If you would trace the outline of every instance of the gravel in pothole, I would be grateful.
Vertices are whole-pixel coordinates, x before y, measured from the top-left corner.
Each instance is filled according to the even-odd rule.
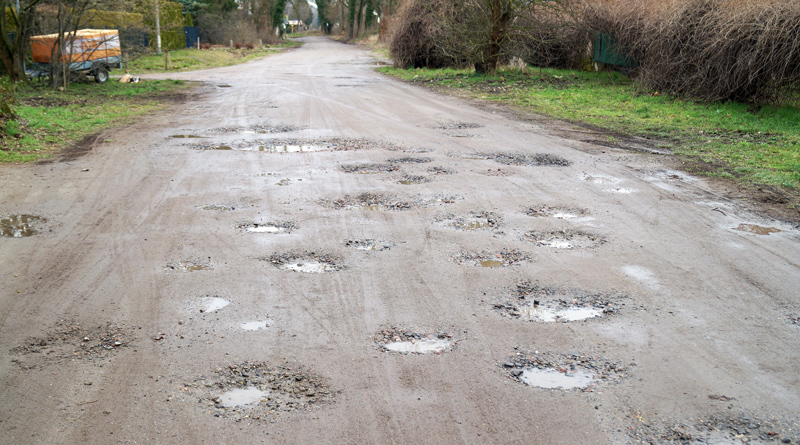
[[[271,234],[284,233],[288,233],[298,229],[297,224],[291,221],[273,221],[275,222],[259,223],[250,223],[248,222],[236,224],[236,228],[241,231],[251,233],[267,233]]]
[[[431,180],[427,177],[419,175],[413,175],[405,174],[396,181],[400,184],[405,185],[421,184],[430,182]]]
[[[40,216],[25,214],[18,214],[16,215],[11,215],[6,217],[0,218],[0,236],[5,237],[19,238],[32,236],[39,232],[35,229],[48,220]]]
[[[589,248],[596,247],[607,242],[606,239],[598,235],[578,230],[568,229],[548,231],[530,231],[525,233],[525,239],[535,243],[539,246],[550,247],[560,249]]]
[[[340,264],[340,258],[334,256],[323,252],[299,252],[291,251],[280,254],[275,254],[265,257],[259,258],[263,261],[267,261],[271,263],[276,267],[283,270],[298,272],[319,274],[340,271],[345,269],[344,265]]]
[[[487,155],[489,158],[499,163],[506,165],[529,166],[569,166],[571,162],[566,159],[556,155],[545,153],[528,154],[499,152]]]
[[[515,351],[503,362],[498,365],[508,377],[528,386],[549,389],[567,390],[576,389],[581,391],[590,392],[598,385],[614,382],[618,382],[629,375],[627,368],[618,362],[590,354],[571,353],[567,354],[534,351],[528,352]]]
[[[379,251],[388,250],[395,246],[395,243],[390,241],[385,241],[373,239],[364,239],[362,240],[349,240],[345,241],[345,246],[358,250],[367,251]]]
[[[388,195],[367,192],[356,195],[347,195],[342,198],[330,201],[321,201],[321,204],[338,210],[347,209],[380,210],[408,210],[418,205],[413,202],[401,200],[398,200]]]
[[[482,124],[466,122],[452,121],[439,123],[429,128],[444,130],[454,130],[471,129],[482,128],[483,126]]]
[[[368,163],[366,164],[355,164],[341,165],[341,170],[346,173],[369,174],[373,174],[398,171],[399,167],[397,165],[389,163]]]
[[[314,372],[303,367],[295,366],[269,366],[268,364],[249,361],[217,368],[212,377],[201,376],[190,382],[184,382],[184,392],[190,393],[191,397],[198,397],[201,405],[210,409],[215,417],[228,418],[237,421],[273,421],[278,414],[292,411],[313,409],[333,402],[338,391],[332,390],[326,380]]]
[[[432,166],[427,169],[427,172],[432,174],[439,175],[449,175],[455,174],[459,173],[455,170],[454,170],[439,166]]]
[[[22,345],[12,348],[9,352],[15,356],[11,361],[26,369],[30,369],[50,363],[69,360],[86,360],[105,359],[126,347],[135,339],[128,329],[110,323],[94,326],[85,326],[79,323],[70,321],[61,321],[56,326],[53,332],[43,337],[31,337],[24,341]]]
[[[732,411],[734,406],[729,403],[735,399],[721,395],[708,395],[709,399],[721,402],[728,406],[726,410],[720,410],[698,419],[683,420],[665,419],[658,417],[651,419],[639,412],[628,415],[627,433],[632,438],[643,443],[676,444],[724,444],[747,443],[761,444],[770,443],[800,443],[800,435],[797,419],[789,419],[776,416],[758,415],[738,410]]]
[[[488,176],[501,177],[509,176],[513,173],[509,171],[501,169],[497,168],[499,169],[491,169],[476,171],[477,173]]]
[[[535,282],[522,281],[492,303],[493,309],[504,316],[524,321],[563,322],[579,321],[618,313],[626,308],[626,296],[614,293],[592,292],[580,289],[542,286]]]
[[[419,333],[414,330],[395,327],[391,327],[377,332],[374,337],[375,342],[382,351],[405,354],[439,354],[452,351],[459,342],[453,339],[453,334],[443,331]]]
[[[514,249],[504,249],[498,252],[462,252],[455,255],[453,259],[459,264],[488,268],[495,268],[511,266],[531,259],[529,255]]]
[[[199,207],[203,210],[222,211],[228,211],[235,210],[237,206],[233,205],[223,204],[208,204],[210,205],[206,205]]]
[[[559,219],[574,219],[590,215],[588,209],[573,207],[554,206],[544,205],[535,205],[523,208],[522,212],[529,216],[536,217],[547,217]]]
[[[445,226],[467,231],[485,229],[494,229],[499,227],[502,221],[502,217],[492,212],[480,211],[470,212],[468,216],[459,217],[451,213],[440,215],[434,217],[434,222]]]
[[[185,272],[204,271],[213,270],[213,266],[209,258],[207,261],[199,260],[188,260],[176,262],[172,262],[167,264],[164,269],[167,272]]]
[[[411,164],[415,163],[419,164],[424,163],[428,163],[432,162],[432,158],[420,157],[404,156],[406,157],[394,158],[387,161],[390,163],[404,163]]]
[[[220,127],[208,130],[209,132],[220,133],[244,133],[267,134],[282,133],[298,131],[300,128],[289,125],[277,125],[262,124],[258,125],[253,125],[246,127]]]

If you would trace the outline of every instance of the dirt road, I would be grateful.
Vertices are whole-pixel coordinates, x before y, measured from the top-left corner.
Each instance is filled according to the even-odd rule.
[[[0,237],[0,443],[621,443],[705,440],[709,443],[798,441],[800,404],[800,236],[791,225],[761,218],[744,205],[724,199],[701,179],[662,167],[662,157],[562,140],[533,125],[375,74],[376,59],[358,48],[310,37],[301,49],[240,66],[185,74],[181,78],[208,82],[198,98],[138,124],[102,135],[87,154],[47,164],[0,167],[0,215],[40,215],[30,237]]]

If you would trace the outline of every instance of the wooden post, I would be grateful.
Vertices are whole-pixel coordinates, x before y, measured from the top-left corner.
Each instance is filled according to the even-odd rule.
[[[164,53],[165,55],[165,70],[169,70],[170,68],[170,52],[168,51]]]

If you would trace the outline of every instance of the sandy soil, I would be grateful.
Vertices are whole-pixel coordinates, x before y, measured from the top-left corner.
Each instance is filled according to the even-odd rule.
[[[206,82],[197,99],[95,139],[87,153],[47,164],[0,167],[0,216],[31,214],[44,217],[34,237],[0,237],[0,443],[564,443],[775,442],[800,440],[800,301],[800,237],[792,225],[764,218],[743,204],[726,199],[704,180],[665,167],[661,156],[592,145],[552,136],[541,128],[375,74],[375,59],[360,48],[311,37],[301,49],[236,67],[181,74],[181,78]],[[537,367],[552,368],[559,380],[591,383],[580,389],[549,389],[526,385]],[[556,311],[597,309],[601,316],[579,321],[546,322],[533,318],[541,307]],[[229,407],[228,389],[245,388],[259,394],[250,406]]]

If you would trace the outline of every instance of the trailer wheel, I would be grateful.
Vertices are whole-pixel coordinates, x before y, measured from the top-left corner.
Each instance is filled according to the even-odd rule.
[[[95,80],[98,83],[103,83],[107,82],[109,78],[109,74],[107,69],[104,67],[99,67],[95,70],[94,74]]]

